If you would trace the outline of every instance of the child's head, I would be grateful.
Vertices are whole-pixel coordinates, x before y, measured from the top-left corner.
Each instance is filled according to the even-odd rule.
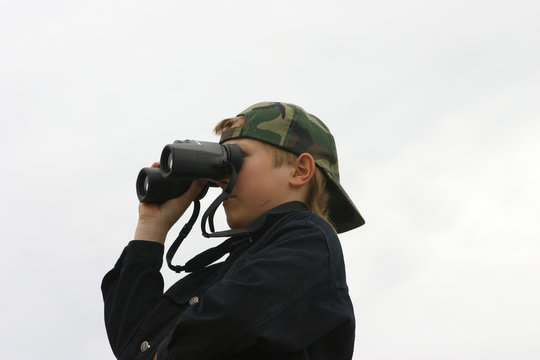
[[[301,200],[313,211],[326,220],[329,221],[327,217],[328,213],[328,203],[329,195],[326,189],[326,180],[320,169],[315,168],[312,176],[307,185],[307,190],[304,197]],[[271,153],[272,157],[272,167],[293,166],[298,158],[298,155],[275,146],[264,142],[258,141],[263,148]],[[214,130],[220,136],[224,131],[228,129],[245,125],[245,118],[243,115],[223,120],[216,126]]]
[[[247,109],[236,117],[221,121],[215,128],[216,133],[221,135],[220,143],[233,143],[239,145],[245,154],[244,160],[232,198],[224,203],[230,228],[243,226],[272,208],[285,202],[297,200],[305,203],[308,207],[331,223],[339,233],[361,226],[365,222],[339,183],[339,174],[336,149],[333,137],[326,126],[317,118],[296,105],[281,103],[259,103]]]

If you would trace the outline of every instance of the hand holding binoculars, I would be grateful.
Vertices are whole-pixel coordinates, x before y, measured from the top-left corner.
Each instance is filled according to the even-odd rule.
[[[171,144],[166,145],[161,153],[160,168],[146,167],[140,170],[136,183],[136,191],[140,202],[147,203],[161,203],[181,195],[189,188],[193,180],[208,180],[211,186],[216,186],[217,182],[230,176],[233,169],[239,172],[242,162],[242,153],[240,148],[233,144],[223,144],[191,140],[177,141]]]

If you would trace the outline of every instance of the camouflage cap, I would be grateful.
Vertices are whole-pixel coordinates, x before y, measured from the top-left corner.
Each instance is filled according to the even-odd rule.
[[[353,203],[340,184],[337,154],[334,138],[328,129],[321,120],[305,111],[300,107],[292,104],[273,102],[262,102],[254,105],[237,115],[245,117],[245,125],[227,129],[221,134],[220,143],[236,138],[250,138],[260,140],[296,154],[308,153],[312,155],[317,165],[327,177],[327,189],[330,195],[328,216],[338,233],[344,232],[360,226],[365,222]]]

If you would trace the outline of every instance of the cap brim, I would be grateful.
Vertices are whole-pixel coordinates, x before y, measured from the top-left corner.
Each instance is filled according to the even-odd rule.
[[[340,184],[327,174],[327,187],[330,193],[328,217],[334,226],[337,233],[342,233],[353,229],[363,225],[365,221],[350,198]]]

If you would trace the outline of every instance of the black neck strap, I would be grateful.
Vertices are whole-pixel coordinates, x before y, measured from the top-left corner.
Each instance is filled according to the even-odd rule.
[[[232,163],[226,163],[226,166],[229,167],[231,174],[229,181],[226,188],[222,192],[212,203],[205,212],[201,220],[202,235],[208,238],[213,237],[222,237],[233,236],[248,233],[243,229],[215,232],[214,222],[213,219],[218,207],[231,195],[237,180],[237,173],[235,168]],[[183,227],[178,236],[170,247],[166,255],[166,260],[169,268],[175,272],[188,271],[189,265],[193,263],[197,256],[183,266],[179,265],[173,265],[172,260],[183,240],[187,237],[199,215],[200,209],[200,201],[205,195],[209,186],[208,184],[194,201],[194,207],[192,215],[188,222]],[[206,222],[208,222],[210,230],[210,234],[206,230]],[[224,243],[219,246],[226,244]]]
[[[198,217],[200,210],[200,201],[201,200],[197,199],[193,201],[194,207],[192,215],[188,222],[184,225],[178,236],[172,244],[169,249],[166,255],[166,260],[169,268],[174,271],[178,273],[184,270],[185,267],[180,265],[172,265],[172,259],[176,252],[183,241],[187,236],[191,230],[194,224]]]
[[[210,264],[218,260],[226,254],[230,252],[232,247],[248,241],[252,242],[256,240],[256,231],[262,228],[268,220],[268,216],[305,209],[305,205],[298,201],[283,204],[265,213],[244,228],[220,232],[223,234],[226,233],[231,237],[215,247],[208,249],[197,255],[190,260],[183,266],[178,266],[171,265],[170,261],[183,239],[180,234],[167,253],[167,262],[170,268],[174,271],[179,272],[183,271],[188,272],[193,272],[204,268]],[[217,235],[217,233],[210,235]]]
[[[226,187],[222,192],[213,202],[208,208],[203,215],[201,222],[201,227],[202,235],[207,238],[220,237],[226,237],[233,236],[245,233],[244,229],[240,229],[243,231],[233,230],[222,231],[216,232],[215,230],[213,218],[218,208],[232,193],[236,184],[237,180],[237,174],[236,170],[233,165],[229,163],[231,175],[228,183]],[[210,233],[206,231],[206,223],[208,222]]]

